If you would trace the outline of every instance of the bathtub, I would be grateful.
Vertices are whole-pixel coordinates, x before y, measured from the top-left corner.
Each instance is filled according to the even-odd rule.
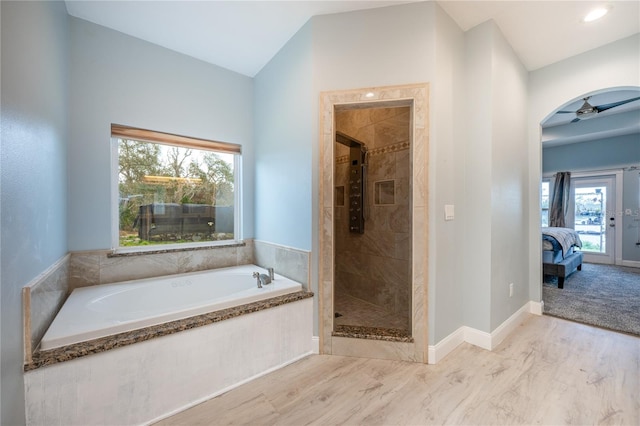
[[[45,334],[40,344],[40,350],[48,350],[85,341],[221,310],[302,290],[300,284],[278,274],[271,284],[258,288],[252,273],[256,271],[266,274],[266,270],[254,265],[244,265],[234,267],[108,284],[75,289],[68,298]]]

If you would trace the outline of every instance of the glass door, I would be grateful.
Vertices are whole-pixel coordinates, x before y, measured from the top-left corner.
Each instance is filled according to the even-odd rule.
[[[572,194],[570,211],[573,212],[573,226],[580,236],[582,243],[582,247],[585,262],[613,264],[615,260],[614,252],[615,246],[615,178],[611,176],[593,178],[577,178],[572,180],[571,189]]]

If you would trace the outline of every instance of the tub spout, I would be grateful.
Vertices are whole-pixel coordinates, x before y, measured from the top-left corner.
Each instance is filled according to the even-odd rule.
[[[262,283],[260,277],[260,273],[258,272],[253,272],[252,276],[254,277],[252,278],[257,278],[257,286],[258,288],[262,288]]]
[[[260,274],[259,272],[254,272],[252,276],[257,279],[257,287],[262,289],[263,285],[271,284],[271,279],[268,275],[264,274]]]

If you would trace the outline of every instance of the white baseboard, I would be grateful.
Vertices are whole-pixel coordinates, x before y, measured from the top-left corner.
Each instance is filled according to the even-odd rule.
[[[311,352],[314,354],[319,354],[320,352],[320,340],[319,336],[312,336]]]
[[[527,302],[491,333],[491,338],[489,350],[493,350],[495,348],[513,331],[524,321],[531,310],[530,302]]]
[[[529,311],[531,314],[538,315],[542,315],[544,311],[544,301],[537,302],[531,301],[529,303]]]
[[[435,364],[437,363],[458,346],[465,341],[465,328],[464,325],[443,339],[435,345],[430,345],[428,348],[428,364]]]
[[[480,348],[488,350],[492,350],[492,334],[487,332],[482,331],[471,327],[465,327],[465,342],[469,343]]]
[[[428,364],[435,364],[441,360],[463,342],[469,343],[475,346],[488,350],[493,350],[513,331],[525,320],[528,314],[542,315],[543,302],[539,302],[529,301],[500,325],[493,332],[489,333],[466,326],[462,326],[436,344],[428,347]]]
[[[626,260],[622,260],[621,263],[622,266],[624,266],[640,268],[640,261],[634,261]]]

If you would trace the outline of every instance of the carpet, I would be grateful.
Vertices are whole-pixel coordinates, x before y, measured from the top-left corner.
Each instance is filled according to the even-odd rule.
[[[590,264],[584,263],[581,271],[576,271],[565,279],[564,289],[557,289],[557,277],[544,275],[543,290],[544,313],[550,315],[612,330],[619,331],[640,336],[640,268],[635,268],[607,265]]]

